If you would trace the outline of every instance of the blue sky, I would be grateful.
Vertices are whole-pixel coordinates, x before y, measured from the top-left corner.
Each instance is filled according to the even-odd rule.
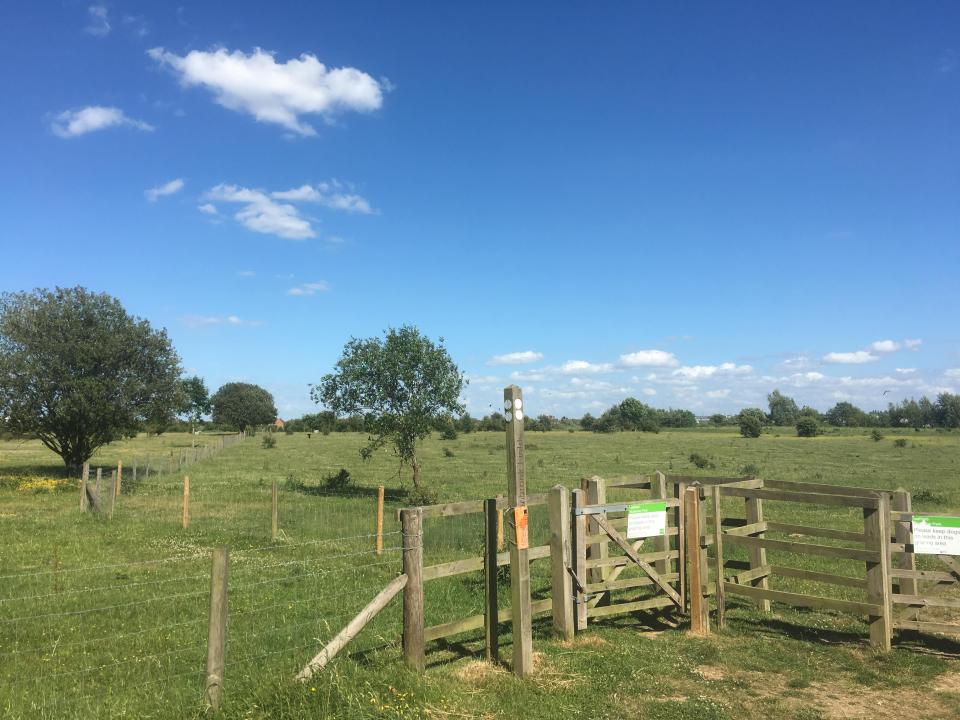
[[[594,413],[626,396],[703,413],[760,404],[774,387],[822,410],[844,398],[873,409],[891,399],[960,389],[960,291],[960,9],[955,3],[733,3],[477,4],[224,2],[189,4],[64,2],[6,3],[0,12],[2,188],[0,289],[79,284],[118,296],[130,311],[168,329],[188,370],[203,375],[211,387],[239,378],[273,390],[284,417],[313,410],[306,387],[331,369],[347,339],[409,322],[445,342],[471,381],[464,397],[475,415],[498,406],[503,384],[519,383],[532,413]]]

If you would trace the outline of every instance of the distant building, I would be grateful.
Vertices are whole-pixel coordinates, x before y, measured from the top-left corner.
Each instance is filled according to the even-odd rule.
[[[285,426],[285,422],[282,419],[278,418],[274,421],[273,425],[276,430],[284,430]]]

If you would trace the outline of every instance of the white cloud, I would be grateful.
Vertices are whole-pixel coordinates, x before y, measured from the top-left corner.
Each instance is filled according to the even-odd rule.
[[[814,381],[818,381],[822,380],[826,377],[824,374],[814,371],[803,373],[803,378],[807,380]]]
[[[960,368],[951,368],[944,371],[944,376],[950,378],[960,378]]]
[[[208,199],[223,202],[241,203],[245,206],[234,215],[235,219],[252,231],[297,240],[315,237],[316,233],[309,222],[300,215],[298,210],[293,205],[275,202],[263,192],[234,185],[220,184],[211,189],[206,195]]]
[[[278,191],[270,194],[274,199],[315,203],[332,209],[361,214],[375,214],[375,210],[371,206],[368,200],[357,194],[349,192],[342,192],[344,185],[336,180],[312,185],[305,184],[300,187],[285,191]]]
[[[917,351],[922,343],[922,339],[905,339],[904,344],[905,348],[912,351]]]
[[[561,367],[561,372],[565,374],[582,373],[606,373],[614,370],[614,366],[609,363],[592,363],[580,360],[574,360],[566,363]]]
[[[188,315],[182,318],[185,325],[192,328],[201,328],[221,325],[242,326],[258,326],[263,323],[258,320],[244,320],[240,316],[233,314],[223,316],[219,315]]]
[[[318,292],[325,292],[330,290],[330,285],[325,281],[306,283],[290,288],[287,292],[288,295],[293,296],[310,296],[314,295]]]
[[[642,393],[647,396],[655,396],[657,393],[656,389],[652,388],[643,388]]]
[[[876,353],[890,353],[898,351],[901,347],[900,343],[896,341],[887,339],[889,340],[882,340],[873,342],[870,346],[870,350]]]
[[[918,368],[895,368],[895,371],[900,374],[912,374],[916,372]]]
[[[217,215],[218,213],[217,207],[210,203],[206,203],[198,206],[198,210],[202,213],[209,215]]]
[[[687,366],[681,367],[673,371],[671,375],[688,380],[694,380],[712,377],[716,375],[722,376],[741,375],[749,374],[754,371],[752,365],[738,365],[728,362],[716,366],[708,365]]]
[[[157,187],[151,188],[145,191],[145,196],[149,202],[156,202],[158,198],[174,194],[178,192],[183,188],[185,183],[182,178],[177,178]]]
[[[642,350],[626,354],[620,355],[620,363],[625,366],[630,367],[642,366],[661,367],[674,367],[680,364],[673,353],[660,350],[652,350]]]
[[[811,362],[807,356],[803,355],[797,355],[799,356],[792,357],[785,360],[781,363],[784,368],[797,370],[804,369],[810,366]]]
[[[123,126],[130,127],[145,131],[153,131],[154,127],[146,122],[127,117],[121,109],[115,107],[95,106],[90,106],[77,110],[70,110],[59,113],[51,124],[51,129],[57,136],[65,139],[80,136],[88,133],[113,127]]]
[[[492,366],[510,364],[524,364],[538,361],[544,357],[542,353],[530,350],[513,352],[495,356],[487,361],[487,365]]]
[[[88,25],[84,27],[84,31],[89,34],[98,37],[104,37],[110,33],[112,28],[109,20],[107,7],[102,5],[92,5],[88,7]]]
[[[830,352],[823,356],[824,363],[841,364],[862,364],[876,361],[880,358],[868,351],[861,350],[852,352]]]
[[[704,394],[709,398],[716,399],[725,398],[729,396],[731,390],[727,389],[718,389],[716,390],[708,391]]]
[[[542,382],[547,380],[547,374],[541,371],[515,371],[511,373],[511,379],[517,381],[523,381]]]
[[[341,111],[371,112],[382,107],[384,86],[368,74],[353,67],[328,68],[311,54],[302,54],[299,58],[278,63],[273,54],[258,48],[248,55],[238,50],[230,52],[223,48],[207,51],[192,51],[182,57],[158,47],[149,50],[148,55],[157,62],[173,69],[184,86],[201,86],[213,93],[216,102],[229,109],[250,114],[258,121],[278,124],[294,133],[304,136],[316,135],[313,126],[301,120],[301,115],[318,115],[328,120]]]

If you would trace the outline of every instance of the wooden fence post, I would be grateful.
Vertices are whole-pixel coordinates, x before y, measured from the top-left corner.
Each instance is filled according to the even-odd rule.
[[[686,482],[677,482],[673,488],[674,497],[679,501],[674,513],[675,524],[677,528],[677,553],[678,593],[681,598],[680,608],[682,613],[687,611],[687,575],[685,571],[686,553],[686,538],[685,515],[683,504],[684,494],[686,487]]]
[[[724,629],[726,625],[725,616],[725,591],[723,585],[725,579],[724,574],[722,516],[720,486],[718,485],[713,488],[712,497],[714,524],[714,544],[716,576],[715,580],[716,618],[718,629]]]
[[[590,505],[601,505],[606,503],[606,481],[598,475],[582,480],[582,486],[586,493],[586,502]],[[589,544],[587,551],[587,559],[607,559],[609,555],[609,547],[606,541]],[[593,583],[605,582],[609,576],[609,567],[599,567],[588,570],[588,582]],[[589,534],[604,534],[598,523],[591,518],[587,524]],[[597,599],[598,606],[608,605],[610,601],[610,592],[603,592]]]
[[[383,544],[383,522],[385,489],[383,485],[378,486],[376,520],[376,527],[375,550],[378,555],[382,554]]]
[[[121,493],[122,477],[122,470],[123,468],[122,461],[118,461],[116,473],[115,492],[116,496],[119,497]]]
[[[551,586],[553,628],[556,635],[566,640],[573,640],[574,634],[572,584],[568,570],[571,566],[570,559],[570,508],[568,491],[564,486],[556,485],[549,493],[549,520],[551,533],[550,540],[552,581]]]
[[[112,469],[111,474],[110,502],[109,511],[109,518],[112,519],[114,512],[116,499],[118,494],[117,489],[116,471]]]
[[[189,476],[184,476],[183,481],[182,508],[182,528],[187,529],[189,525],[190,481]]]
[[[651,498],[660,499],[664,500],[668,499],[666,477],[661,471],[657,471],[651,480]],[[654,539],[654,546],[658,551],[665,552],[669,552],[671,548],[671,536],[664,534],[663,538]],[[663,575],[671,572],[672,561],[666,558],[655,562],[655,568],[658,574]]]
[[[763,501],[759,498],[745,498],[745,507],[746,525],[754,524],[763,522]],[[766,549],[762,547],[750,546],[748,550],[749,569],[753,571],[767,566]],[[751,586],[768,589],[769,585],[768,578],[765,574],[765,576],[751,580]],[[756,599],[755,604],[764,612],[769,612],[771,608],[770,599]],[[765,537],[765,533],[755,533],[755,537],[761,538]]]
[[[98,467],[97,469],[96,476],[95,491],[99,497],[101,484],[102,468]]]
[[[687,589],[690,604],[691,632],[700,635],[709,634],[709,610],[704,593],[702,578],[701,531],[701,515],[700,486],[694,485],[685,489],[683,497],[686,535],[686,572],[688,576]]]
[[[402,641],[404,658],[407,664],[420,672],[424,671],[425,663],[423,573],[423,547],[422,510],[418,508],[401,510],[401,519],[403,538],[403,571],[407,578],[403,598],[403,634]]]
[[[575,602],[576,630],[581,631],[586,629],[588,621],[587,614],[587,600],[584,588],[587,582],[586,559],[586,539],[587,519],[585,515],[575,513],[585,505],[585,492],[581,489],[574,489],[571,494],[572,523],[573,527],[571,540],[574,569],[577,585],[575,589]]]
[[[226,634],[228,609],[228,574],[229,552],[227,547],[218,547],[213,552],[211,579],[210,608],[208,630],[208,650],[206,668],[206,681],[204,693],[204,700],[208,707],[216,712],[221,704],[224,690],[223,686],[224,678]]]
[[[82,472],[80,482],[80,490],[79,507],[81,512],[87,511],[88,507],[87,488],[87,484],[89,477],[89,464],[85,462],[82,468]]]
[[[870,645],[876,649],[888,652],[891,648],[892,622],[891,612],[892,598],[892,590],[890,582],[890,496],[886,493],[878,493],[878,507],[863,509],[865,547],[879,553],[879,562],[866,562],[867,598],[868,602],[880,605],[880,614],[868,616],[870,630]]]
[[[513,658],[513,670],[516,675],[524,677],[533,672],[531,588],[528,547],[520,548],[517,542],[519,534],[514,514],[513,532],[509,542],[510,554]],[[526,508],[527,502],[524,444],[524,410],[521,388],[512,384],[504,389],[504,403],[506,422],[506,441],[508,480],[508,502],[511,509]]]
[[[912,497],[910,492],[902,488],[898,488],[893,494],[891,503],[893,511],[912,512]],[[898,520],[894,525],[896,542],[907,546],[913,544],[912,524],[910,520]],[[897,558],[897,568],[912,571],[916,571],[916,562],[914,553],[909,549],[905,547],[905,552],[899,554]],[[918,581],[914,578],[898,578],[899,593],[907,595],[918,595]],[[904,615],[906,619],[917,620],[919,616],[919,608],[908,608]]]
[[[497,509],[497,530],[496,528],[497,547],[498,551],[503,551],[504,547],[504,518],[502,509]],[[503,494],[499,494],[495,497],[500,502],[503,498]]]
[[[499,635],[498,568],[498,545],[502,520],[502,512],[497,509],[497,498],[484,500],[485,536],[484,569],[485,591],[484,614],[486,659],[491,662],[499,662]]]
[[[272,504],[271,523],[271,541],[276,542],[278,535],[278,507],[279,501],[277,480],[272,480],[271,497]]]
[[[138,462],[139,461],[135,460],[133,465],[132,480],[134,484],[137,482],[138,476]]]

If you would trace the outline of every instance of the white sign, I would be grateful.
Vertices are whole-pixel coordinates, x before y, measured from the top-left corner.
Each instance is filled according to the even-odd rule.
[[[627,539],[646,537],[664,536],[666,529],[666,503],[662,501],[653,501],[628,505],[627,528]]]
[[[914,515],[912,525],[914,553],[923,554],[960,555],[960,517],[940,516],[918,516]]]

